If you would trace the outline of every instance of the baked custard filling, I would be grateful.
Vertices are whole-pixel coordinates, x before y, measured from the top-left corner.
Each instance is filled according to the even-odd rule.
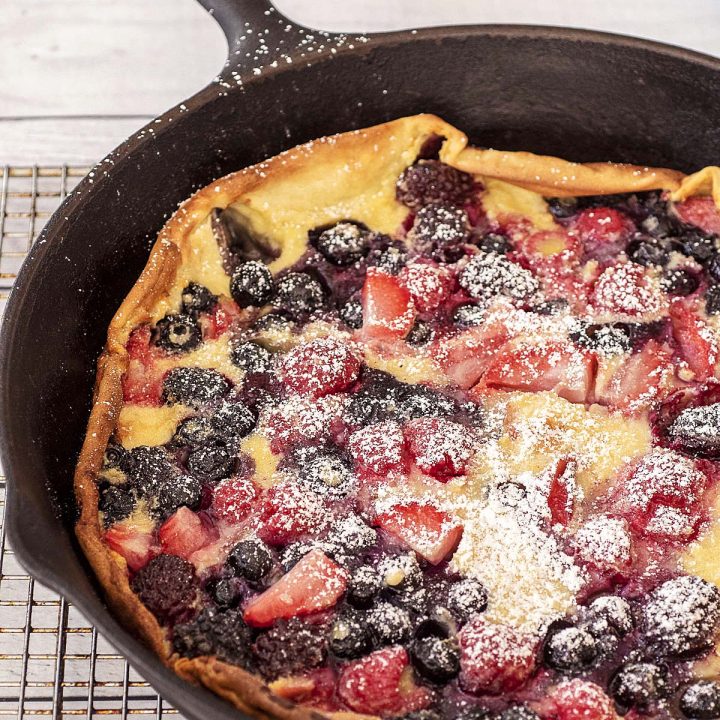
[[[145,273],[113,321],[100,369],[96,403],[75,486],[82,510],[78,534],[113,604],[179,673],[215,690],[249,713],[287,717],[299,713],[438,719],[563,720],[630,718],[720,718],[720,356],[720,212],[713,197],[718,173],[711,167],[687,178],[672,171],[609,165],[581,166],[550,158],[469,148],[459,131],[428,115],[308,144],[208,187],[179,210],[158,241]]]

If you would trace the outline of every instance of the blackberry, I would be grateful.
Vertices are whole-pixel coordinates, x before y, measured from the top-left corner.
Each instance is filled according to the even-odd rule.
[[[303,467],[300,472],[300,479],[311,489],[316,492],[336,497],[345,497],[355,485],[355,476],[347,463],[335,453],[324,452],[318,455]]]
[[[327,656],[326,626],[304,623],[296,618],[286,622],[281,621],[267,631],[259,635],[253,646],[254,655],[260,672],[268,681],[283,676],[290,676],[321,665]]]
[[[282,552],[280,558],[280,563],[285,573],[288,572],[313,549],[320,549],[326,554],[326,549],[322,543],[309,541],[299,541],[291,544],[285,547]]]
[[[332,527],[326,539],[328,543],[335,544],[341,547],[347,552],[354,555],[370,549],[376,544],[378,537],[375,530],[363,522],[361,518],[354,514],[350,514],[343,518]]]
[[[227,442],[247,436],[254,429],[257,420],[255,415],[246,405],[239,401],[223,401],[210,418],[210,424],[216,434]]]
[[[548,198],[546,199],[549,211],[558,220],[568,219],[577,213],[579,209],[577,198],[571,197],[559,197],[555,198]]]
[[[680,697],[679,704],[680,709],[684,716],[690,720],[715,720],[720,718],[720,683],[712,680],[700,680],[694,682],[685,688]]]
[[[271,571],[274,565],[274,555],[268,546],[258,539],[249,539],[241,541],[234,546],[228,555],[227,562],[235,575],[251,582],[258,582],[264,579]]]
[[[677,268],[665,272],[661,281],[661,286],[664,291],[673,296],[684,297],[693,293],[698,289],[700,282],[696,274],[688,270],[681,268]]]
[[[652,592],[641,614],[641,632],[651,651],[661,656],[678,658],[691,656],[711,646],[720,621],[720,589],[696,576],[680,576],[665,582]]]
[[[103,463],[103,469],[119,469],[126,473],[132,465],[132,458],[129,452],[121,445],[110,440],[104,452]]]
[[[667,430],[668,437],[676,443],[680,445],[682,452],[701,457],[716,458],[720,455],[720,403],[715,403],[710,405],[690,407],[680,412]]]
[[[628,330],[620,325],[606,324],[585,325],[580,329],[569,333],[569,338],[576,344],[588,349],[598,351],[605,356],[618,355],[630,351],[633,344]]]
[[[698,261],[699,263],[704,264],[713,258],[717,253],[716,236],[706,234],[698,229],[691,229],[685,231],[679,239],[680,247],[680,251],[684,254]]]
[[[352,574],[348,583],[346,599],[349,604],[357,608],[366,608],[370,606],[375,598],[380,593],[382,586],[382,579],[376,570],[372,567],[368,565],[364,565],[357,568]]]
[[[578,627],[568,626],[563,622],[552,624],[548,631],[543,650],[543,657],[545,665],[560,672],[569,673],[576,673],[591,667],[598,657],[597,641],[588,631]]]
[[[705,270],[709,277],[714,281],[720,281],[720,255],[716,255],[711,258],[705,266]]]
[[[216,439],[191,451],[186,462],[187,468],[190,474],[205,482],[215,482],[228,477],[232,474],[235,464],[235,459],[228,448],[223,442]]]
[[[457,643],[454,639],[441,637],[433,634],[428,636],[416,639],[411,648],[411,658],[414,668],[419,675],[427,680],[437,683],[446,683],[457,675],[460,670],[460,652]]]
[[[431,325],[423,320],[417,319],[406,338],[407,343],[413,346],[421,346],[426,344],[431,341],[434,336],[434,332]]]
[[[296,319],[312,313],[322,308],[325,302],[325,293],[319,281],[307,273],[297,272],[291,272],[278,279],[276,285],[276,295],[274,303],[277,307],[287,312],[291,317]]]
[[[205,607],[192,622],[175,626],[173,634],[173,645],[175,652],[182,656],[192,658],[201,656],[214,655],[226,662],[248,669],[253,667],[250,645],[252,639],[251,632],[242,619],[242,613],[233,609],[223,610]]]
[[[233,300],[243,309],[251,306],[260,307],[268,303],[272,297],[274,288],[273,278],[269,269],[262,262],[254,261],[249,261],[238,266],[233,273],[230,285],[230,290]]]
[[[371,251],[368,257],[368,265],[377,267],[392,275],[397,275],[407,263],[408,254],[406,245],[401,241],[393,241],[381,248],[376,248]]]
[[[206,586],[206,590],[210,595],[215,603],[219,608],[226,609],[236,607],[239,603],[243,596],[243,591],[240,582],[234,578],[221,578],[212,581]]]
[[[230,358],[232,363],[249,374],[268,373],[272,368],[272,355],[267,349],[257,343],[249,341],[242,341],[244,342],[232,343],[230,351]]]
[[[190,315],[178,314],[174,315],[167,315],[156,323],[156,345],[171,352],[187,352],[198,346],[202,340],[202,332],[200,327]]]
[[[394,593],[402,593],[417,590],[422,582],[422,572],[414,554],[403,554],[399,555],[387,556],[380,562],[378,568],[385,588]]]
[[[497,716],[497,720],[540,720],[540,716],[536,714],[533,710],[524,705],[517,705],[508,708]]]
[[[447,605],[454,618],[463,624],[476,615],[485,611],[488,603],[488,592],[481,582],[473,578],[465,578],[451,585],[448,592]]]
[[[460,208],[444,205],[432,204],[420,208],[416,214],[411,233],[414,242],[423,253],[433,248],[446,248],[467,242],[470,237],[469,223],[467,213]]]
[[[217,297],[206,287],[191,281],[182,291],[181,300],[182,304],[181,309],[182,313],[191,316],[201,313],[211,311],[217,303]]]
[[[375,643],[379,646],[401,644],[408,640],[412,632],[412,623],[409,611],[386,602],[380,601],[367,612],[366,620]]]
[[[401,419],[408,420],[423,417],[444,417],[454,414],[457,408],[453,400],[430,388],[422,385],[403,385],[399,390],[396,401],[397,413]]]
[[[457,306],[453,312],[452,318],[452,322],[459,327],[464,328],[479,326],[484,322],[485,314],[485,307],[474,303],[466,303]]]
[[[708,315],[715,315],[720,314],[720,284],[716,285],[712,285],[705,291],[705,310]]]
[[[483,253],[473,257],[462,270],[459,276],[459,283],[473,298],[483,300],[490,299],[501,294],[517,301],[524,300],[537,292],[539,288],[538,281],[530,271],[496,253]]]
[[[645,662],[631,662],[621,667],[612,677],[608,686],[608,691],[618,707],[626,711],[632,708],[646,708],[665,694],[666,690],[666,671],[656,664]]]
[[[154,558],[136,573],[131,582],[131,588],[145,605],[158,619],[162,623],[167,623],[179,617],[191,607],[197,595],[197,581],[193,564],[175,555],[161,554]]]
[[[337,657],[343,659],[353,659],[361,657],[370,651],[372,644],[372,639],[367,624],[354,613],[344,613],[335,618],[329,632],[329,649]]]
[[[531,307],[531,311],[539,315],[546,316],[552,316],[560,314],[568,308],[568,301],[564,298],[556,297],[554,298],[550,298]]]
[[[340,308],[339,313],[340,318],[346,325],[352,329],[358,329],[362,327],[363,321],[362,303],[357,299],[351,299]]]
[[[667,252],[658,242],[648,239],[637,239],[630,242],[627,247],[626,253],[632,262],[645,266],[664,266],[668,264],[670,258]]]
[[[504,235],[496,233],[489,233],[481,237],[477,244],[482,251],[488,253],[493,252],[502,255],[506,254],[512,249],[512,245],[510,239]]]
[[[137,496],[133,488],[128,485],[105,485],[100,488],[98,508],[103,514],[103,524],[107,527],[126,518],[131,515],[137,502]]]
[[[231,386],[224,376],[214,370],[195,367],[179,367],[169,370],[163,382],[163,398],[167,404],[183,404],[197,409],[223,398],[229,391]]]
[[[612,633],[620,637],[627,635],[633,628],[634,624],[631,607],[625,599],[618,596],[607,595],[596,598],[581,614],[582,626],[596,638]]]
[[[202,485],[197,479],[187,475],[176,476],[160,485],[156,496],[151,503],[151,511],[161,519],[166,519],[181,507],[186,506],[193,510],[199,507],[202,496]]]
[[[131,452],[132,466],[128,474],[131,483],[142,497],[156,494],[160,486],[178,473],[177,469],[171,462],[170,457],[162,447],[136,446]]]
[[[367,369],[363,371],[361,390],[351,395],[347,410],[350,420],[362,425],[373,424],[393,417],[397,408],[397,403],[401,395],[405,391],[406,387],[390,374],[382,371]]]
[[[399,202],[416,211],[430,203],[446,203],[454,205],[462,205],[471,197],[474,187],[474,180],[472,176],[434,159],[419,160],[419,161],[405,169],[398,179],[396,186],[396,196]]]
[[[323,229],[318,229],[309,233],[310,241],[329,263],[339,266],[349,266],[356,262],[368,253],[371,234],[365,225],[351,221],[341,221],[333,226]]]
[[[180,446],[197,447],[204,444],[215,436],[215,431],[208,418],[200,416],[191,416],[181,421],[178,425],[172,439],[172,443]]]

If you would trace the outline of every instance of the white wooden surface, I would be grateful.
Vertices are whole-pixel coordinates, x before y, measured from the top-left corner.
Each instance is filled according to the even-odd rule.
[[[195,92],[214,76],[225,58],[225,41],[217,25],[194,0],[0,0],[0,163],[94,162],[147,120]],[[277,0],[278,9],[304,25],[330,30],[373,31],[439,24],[488,23],[528,23],[584,27],[653,38],[720,56],[720,0],[477,0]]]

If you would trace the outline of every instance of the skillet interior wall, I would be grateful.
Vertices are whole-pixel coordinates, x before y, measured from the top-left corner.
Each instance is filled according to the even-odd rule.
[[[442,39],[443,31],[429,31],[404,44],[393,37],[374,40],[358,54],[342,54],[309,67],[296,63],[219,97],[212,87],[202,95],[205,104],[154,126],[154,140],[129,143],[129,157],[118,156],[106,179],[97,171],[95,183],[66,207],[70,220],[56,219],[50,226],[51,243],[35,250],[46,255],[24,280],[36,290],[31,297],[19,287],[12,335],[7,394],[12,411],[5,430],[21,460],[12,472],[36,480],[17,487],[16,517],[33,516],[39,527],[57,526],[55,542],[49,545],[46,529],[28,541],[27,554],[42,553],[83,587],[89,583],[77,552],[69,553],[73,509],[62,503],[62,527],[58,526],[46,498],[46,479],[55,498],[70,498],[72,473],[87,419],[96,359],[103,345],[108,322],[143,267],[153,237],[179,201],[214,178],[312,138],[419,112],[433,112],[468,132],[474,144],[555,154],[579,161],[613,159],[689,170],[720,162],[720,79],[710,63],[706,66],[651,53],[631,42],[628,46],[561,38],[553,40],[539,32],[466,30]]]

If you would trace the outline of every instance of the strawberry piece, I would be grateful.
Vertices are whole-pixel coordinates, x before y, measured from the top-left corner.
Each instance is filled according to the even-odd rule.
[[[112,525],[105,533],[104,540],[110,548],[124,558],[130,571],[135,572],[142,568],[154,557],[158,554],[159,550],[155,542],[152,531],[141,529],[129,519]]]
[[[624,410],[635,410],[647,407],[662,394],[662,390],[672,372],[672,356],[667,345],[650,339],[640,351],[632,354],[613,372],[607,373],[599,372],[595,387],[595,402]]]
[[[254,627],[268,627],[278,620],[291,618],[321,611],[333,607],[345,591],[348,579],[348,572],[327,557],[317,548],[307,554],[287,573],[264,592],[250,601],[244,608],[243,617],[246,623]]]
[[[147,326],[142,326],[132,331],[125,346],[128,354],[128,365],[127,370],[122,380],[123,396],[124,402],[148,406],[157,406],[161,404],[162,381],[162,374],[156,368],[155,362],[159,352],[151,345],[151,329]]]
[[[456,549],[462,536],[463,526],[446,513],[431,505],[412,502],[396,505],[376,517],[375,524],[400,540],[422,557],[433,564],[438,564]]]
[[[550,471],[550,486],[547,499],[548,506],[550,510],[552,522],[567,526],[573,516],[576,484],[577,462],[571,458],[560,458]]]
[[[342,395],[330,395],[316,400],[302,396],[293,396],[284,403],[270,408],[265,422],[267,435],[269,436],[272,452],[277,454],[286,452],[289,447],[300,444],[315,443],[327,439],[343,429],[342,410]]]
[[[247,517],[258,495],[258,488],[250,478],[244,477],[231,477],[218,484],[214,489],[212,501],[212,509],[216,517],[230,524],[239,523]]]
[[[366,339],[394,340],[404,338],[413,326],[416,313],[410,293],[407,288],[400,284],[399,279],[372,267],[368,269],[362,292],[363,318],[363,325],[360,331],[361,336]]]
[[[613,702],[597,684],[582,679],[571,679],[563,682],[551,690],[548,701],[549,716],[555,720],[616,720],[617,716],[614,710]]]
[[[626,263],[607,268],[603,271],[593,287],[590,302],[597,313],[619,314],[634,317],[645,315],[655,316],[668,310],[668,298],[661,288],[659,281],[647,274],[642,266],[634,263]]]
[[[355,432],[349,437],[348,446],[351,455],[355,463],[356,471],[379,475],[402,471],[404,466],[404,439],[401,427],[397,422],[390,421],[367,426]]]
[[[300,394],[318,397],[342,391],[355,381],[359,375],[360,361],[349,345],[331,337],[325,337],[297,346],[291,350],[282,358],[279,369],[280,376],[290,389]]]
[[[419,418],[409,422],[405,427],[405,436],[410,452],[419,468],[436,479],[445,482],[464,472],[473,452],[474,442],[473,434],[464,426],[454,422],[440,418]]]
[[[374,652],[367,656],[346,665],[340,674],[338,682],[338,694],[343,703],[356,713],[385,717],[402,715],[423,709],[431,703],[432,695],[428,689],[415,685],[407,651],[399,646],[391,646]]]
[[[696,196],[687,199],[680,203],[675,204],[674,209],[678,217],[685,223],[696,226],[707,233],[714,234],[720,234],[720,213],[712,197],[706,196]]]
[[[183,506],[165,521],[159,530],[158,536],[162,546],[163,552],[188,559],[193,553],[216,540],[218,536],[217,531],[207,526],[201,517],[187,507]]]
[[[210,313],[205,317],[201,318],[201,323],[203,327],[205,339],[216,339],[227,332],[231,327],[239,321],[242,316],[243,312],[239,306],[230,298],[222,297],[215,305]]]
[[[398,277],[400,282],[409,292],[416,308],[421,312],[430,311],[439,307],[448,297],[452,289],[452,278],[447,270],[433,265],[422,263],[411,263],[402,269]]]
[[[597,361],[594,355],[569,343],[556,341],[547,341],[536,344],[507,345],[497,353],[473,393],[478,393],[485,388],[526,391],[531,392],[552,391],[571,402],[581,403],[588,401],[593,387],[597,365]]]
[[[696,313],[690,304],[675,301],[670,309],[673,337],[678,346],[679,352],[694,373],[696,381],[702,381],[706,380],[714,375],[715,363],[718,357],[718,348],[711,329],[707,325]]]
[[[330,508],[319,496],[293,484],[280,484],[271,488],[264,497],[257,519],[258,524],[257,533],[260,538],[269,544],[279,546],[290,544],[306,537],[319,534],[330,524],[331,518]]]
[[[334,699],[336,680],[335,671],[331,668],[319,668],[300,676],[282,677],[270,684],[270,688],[274,694],[300,704],[330,711],[339,711],[338,702]]]
[[[510,626],[491,623],[481,617],[476,617],[465,625],[459,635],[461,654],[460,685],[466,692],[482,694],[498,694],[520,688],[529,678],[535,669],[537,640],[533,635],[524,634]]]

